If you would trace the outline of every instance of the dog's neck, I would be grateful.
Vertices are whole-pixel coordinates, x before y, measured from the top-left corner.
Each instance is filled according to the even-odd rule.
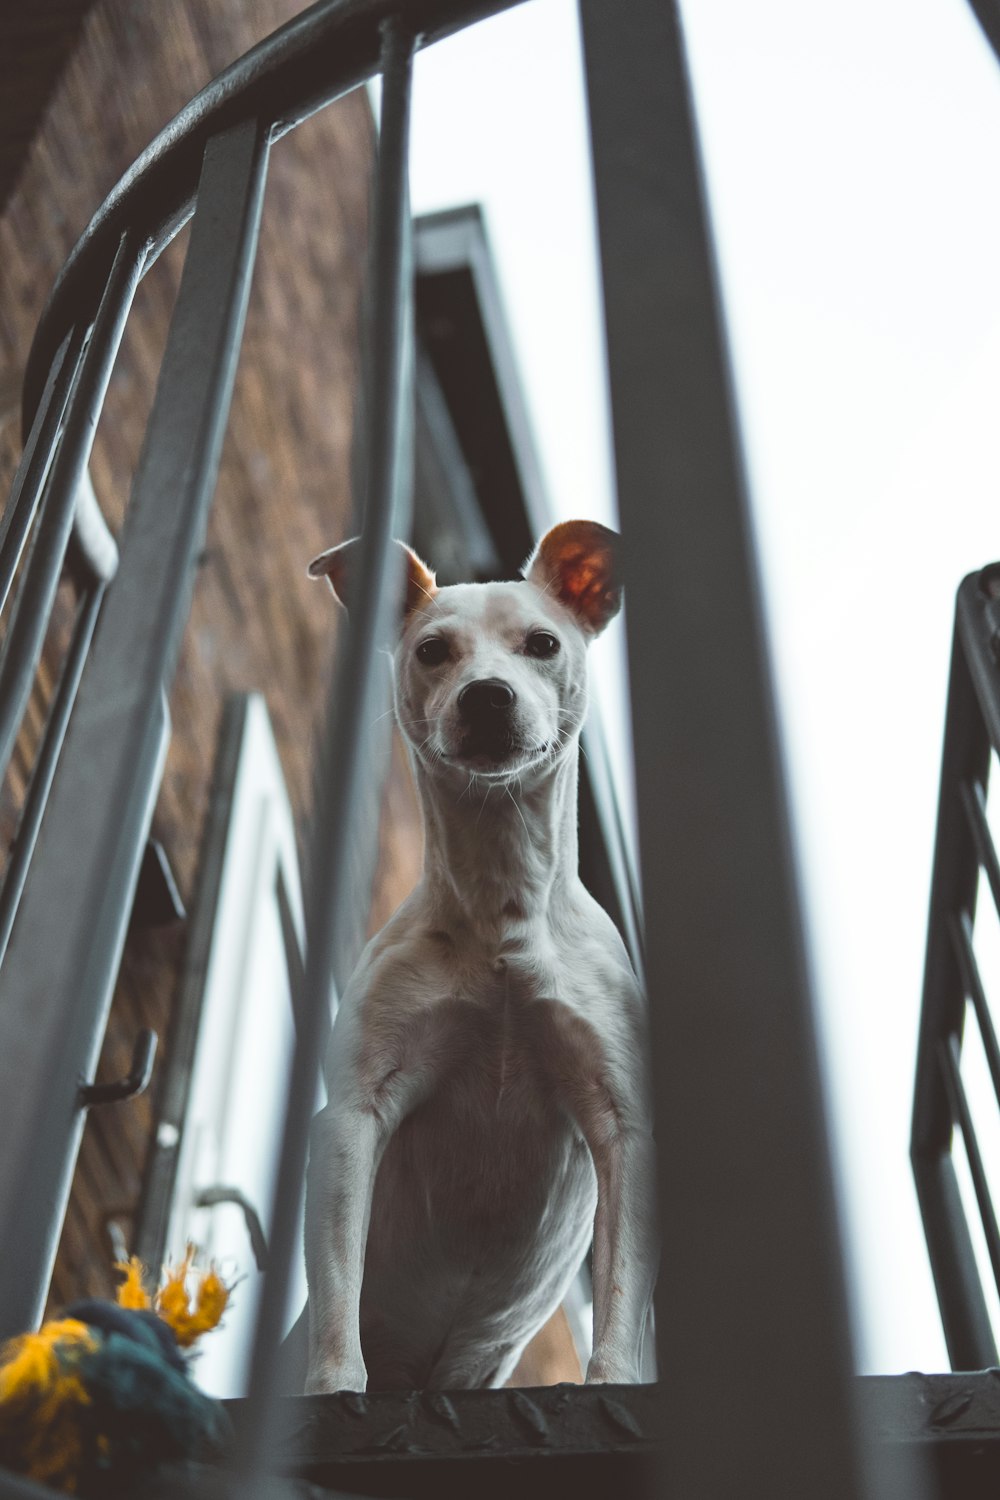
[[[514,785],[473,777],[464,786],[432,776],[418,760],[414,768],[424,816],[425,837],[424,884],[443,921],[450,917],[488,936],[532,915],[543,919],[578,879],[577,807],[578,747],[575,739],[555,762]]]

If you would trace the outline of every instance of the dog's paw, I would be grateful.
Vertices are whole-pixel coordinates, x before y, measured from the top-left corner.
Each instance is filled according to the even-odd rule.
[[[609,1354],[594,1353],[589,1363],[586,1374],[586,1384],[604,1383],[609,1384],[639,1384],[641,1379],[636,1361],[622,1358]]]
[[[363,1361],[347,1364],[330,1362],[317,1364],[309,1369],[304,1391],[305,1395],[332,1394],[338,1392],[350,1392],[361,1393],[365,1391],[367,1386],[367,1371]]]

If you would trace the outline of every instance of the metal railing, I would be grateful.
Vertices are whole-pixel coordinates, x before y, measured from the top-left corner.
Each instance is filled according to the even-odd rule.
[[[0,769],[8,763],[32,685],[66,554],[79,585],[78,619],[0,899],[0,948],[6,943],[0,1118],[7,1143],[0,1168],[0,1197],[21,1206],[15,1231],[8,1216],[9,1259],[0,1293],[0,1333],[28,1325],[41,1310],[79,1139],[74,1089],[96,1062],[168,732],[165,689],[172,677],[214,485],[242,330],[270,146],[290,128],[379,69],[394,5],[330,0],[309,9],[214,81],[155,140],[101,207],[61,271],[33,341],[24,388],[25,451],[0,530],[0,603],[6,597],[27,548],[0,658]],[[191,238],[122,538],[122,566],[113,589],[107,588],[118,558],[89,488],[87,462],[111,371],[138,279],[193,213]],[[384,354],[370,399],[371,496],[379,493],[402,436],[385,428],[386,412],[400,407],[401,371],[385,369]],[[422,44],[505,6],[501,3],[430,2],[406,7],[409,46]],[[398,151],[390,245],[399,253],[407,220]],[[364,535],[386,534],[393,513],[366,505]],[[397,308],[382,339],[395,351],[406,316],[396,291]],[[373,267],[376,307],[386,305],[386,254]],[[383,132],[383,179],[390,180],[391,139]],[[386,79],[390,121],[393,85]]]
[[[1000,1050],[973,943],[980,871],[1000,914],[1000,863],[985,812],[992,751],[1000,752],[1000,566],[994,565],[964,579],[958,593],[947,707],[912,1126],[911,1157],[949,1354],[954,1369],[979,1369],[998,1364],[997,1348],[953,1160],[954,1131],[960,1130],[993,1275],[1000,1290],[1000,1234],[981,1149],[961,1071],[963,1033],[969,1004],[975,1017],[993,1085],[1000,1105]]]
[[[322,0],[249,54],[202,92],[154,141],[101,207],[61,272],[36,335],[25,381],[26,454],[0,532],[0,581],[6,590],[37,518],[0,662],[0,747],[12,747],[67,547],[82,558],[80,620],[23,849],[8,870],[0,932],[10,932],[0,1011],[0,1335],[28,1326],[40,1312],[79,1140],[78,1077],[96,1062],[168,734],[166,701],[212,495],[242,329],[269,149],[292,127],[380,69],[384,79],[373,271],[373,320],[360,586],[330,696],[306,907],[306,959],[270,1250],[236,1479],[238,1493],[267,1468],[274,1429],[274,1371],[338,928],[376,647],[385,628],[391,534],[405,527],[408,369],[412,366],[406,161],[412,52],[511,3],[496,0]],[[628,595],[660,1159],[666,1269],[657,1299],[668,1482],[675,1494],[846,1497],[860,1492],[847,1392],[846,1314],[766,653],[677,7],[633,0],[624,26],[617,6],[582,0]],[[194,226],[122,539],[118,573],[85,489],[89,446],[136,281],[194,211]],[[725,1413],[726,1442],[712,1441],[717,1411]],[[714,927],[720,910],[730,913],[725,941]],[[730,726],[741,729],[735,775]]]

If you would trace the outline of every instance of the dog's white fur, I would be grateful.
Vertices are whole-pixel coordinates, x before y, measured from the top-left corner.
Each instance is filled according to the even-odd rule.
[[[577,742],[586,709],[586,644],[618,609],[613,532],[575,521],[547,533],[519,582],[435,587],[433,576],[406,548],[407,610],[395,661],[395,712],[409,746],[424,818],[426,847],[422,881],[368,946],[341,999],[327,1059],[328,1104],[314,1122],[307,1192],[306,1255],[309,1286],[309,1392],[373,1388],[450,1388],[500,1385],[509,1377],[526,1343],[560,1304],[594,1234],[594,1346],[587,1381],[636,1382],[656,1260],[644,1004],[618,931],[580,882],[577,870]],[[485,752],[458,704],[463,687],[485,681],[506,683],[515,695],[502,745]],[[321,555],[309,568],[350,600],[350,542]],[[447,659],[429,664],[416,654],[429,638],[445,642]],[[559,643],[552,656],[532,655],[528,642],[542,633]]]

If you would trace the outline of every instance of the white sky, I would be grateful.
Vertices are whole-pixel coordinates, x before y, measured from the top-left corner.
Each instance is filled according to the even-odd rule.
[[[790,0],[687,0],[684,4],[763,569],[848,1234],[856,1279],[858,1357],[861,1369],[947,1368],[906,1153],[954,589],[964,574],[1000,556],[998,396],[1000,392],[1000,71],[963,0],[846,0],[830,9]],[[575,5],[569,0],[536,0],[420,55],[416,77],[412,181],[416,211],[483,201],[554,513],[609,518],[613,508]],[[1000,1160],[1000,1128],[987,1141]]]

